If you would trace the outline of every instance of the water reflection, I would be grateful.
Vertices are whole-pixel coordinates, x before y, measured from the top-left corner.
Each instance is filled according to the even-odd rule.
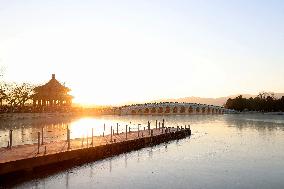
[[[147,126],[147,122],[151,121],[151,127],[154,128],[156,120],[160,122],[165,118],[167,126],[172,126],[176,127],[177,125],[182,126],[190,124],[193,126],[200,126],[210,124],[220,125],[224,124],[229,127],[235,127],[241,130],[248,128],[250,129],[254,129],[261,132],[262,131],[284,130],[284,116],[278,115],[257,115],[246,115],[202,115],[180,116],[111,116],[89,117],[73,118],[75,117],[60,117],[56,119],[49,119],[45,118],[35,119],[24,119],[16,120],[10,119],[0,120],[0,146],[6,146],[8,139],[8,133],[10,129],[13,129],[13,144],[16,145],[28,144],[37,142],[37,132],[44,131],[44,138],[45,142],[48,142],[61,140],[65,140],[67,136],[67,125],[71,130],[71,139],[84,137],[92,135],[92,128],[94,136],[106,135],[110,134],[111,126],[118,132],[120,133],[125,131],[125,125],[128,125],[133,130],[138,130],[138,124],[141,124],[140,129]],[[120,124],[117,130],[117,124]]]
[[[93,126],[97,131],[96,135],[104,130],[104,122],[106,126],[105,133],[109,130],[110,126],[120,122],[121,130],[125,129],[125,124],[136,126],[142,124],[140,128],[146,127],[148,119],[152,124],[157,120],[165,119],[168,126],[191,124],[192,131],[193,135],[189,138],[174,141],[143,149],[81,166],[35,181],[25,183],[18,186],[20,188],[107,188],[211,188],[284,188],[283,177],[284,179],[284,153],[283,149],[284,141],[284,116],[256,115],[231,115],[215,116],[210,115],[206,116],[202,115],[200,116],[167,116],[163,117],[155,116],[131,116],[119,117],[105,116],[93,118],[81,118],[68,123],[74,132],[73,138],[85,134],[79,129],[86,128],[91,129]],[[46,125],[46,128],[59,130],[65,128],[65,124],[54,124],[50,125]],[[20,133],[25,133],[26,129],[21,129]],[[150,125],[155,128],[155,123]]]

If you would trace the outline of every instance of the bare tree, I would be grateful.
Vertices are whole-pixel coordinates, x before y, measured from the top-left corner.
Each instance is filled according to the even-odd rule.
[[[27,83],[18,84],[16,83],[10,83],[6,89],[6,97],[5,99],[8,104],[12,107],[21,106],[22,108],[29,99],[30,99],[34,92],[34,90],[33,92],[35,86],[31,84]]]

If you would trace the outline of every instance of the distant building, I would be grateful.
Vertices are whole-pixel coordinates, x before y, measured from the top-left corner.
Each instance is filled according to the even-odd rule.
[[[72,90],[63,85],[58,81],[56,80],[55,75],[56,74],[52,74],[52,77],[50,81],[45,84],[41,86],[36,87],[34,90],[35,94],[32,96],[33,102],[33,106],[36,107],[41,107],[45,109],[51,109],[55,108],[56,109],[62,107],[70,107],[72,104],[72,96],[67,93],[71,91]]]

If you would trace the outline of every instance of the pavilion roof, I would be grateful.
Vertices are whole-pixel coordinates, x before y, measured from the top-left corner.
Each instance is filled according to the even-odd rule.
[[[55,74],[52,74],[52,79],[47,82],[46,84],[36,87],[35,88],[34,90],[35,92],[34,96],[59,96],[63,98],[74,98],[70,95],[68,94],[66,94],[72,90],[63,85],[57,80],[55,78]]]

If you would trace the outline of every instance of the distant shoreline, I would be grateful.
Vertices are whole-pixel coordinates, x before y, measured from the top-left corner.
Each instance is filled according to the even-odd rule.
[[[251,111],[247,112],[239,112],[234,114],[254,114],[269,115],[284,115],[284,112],[258,112]]]

